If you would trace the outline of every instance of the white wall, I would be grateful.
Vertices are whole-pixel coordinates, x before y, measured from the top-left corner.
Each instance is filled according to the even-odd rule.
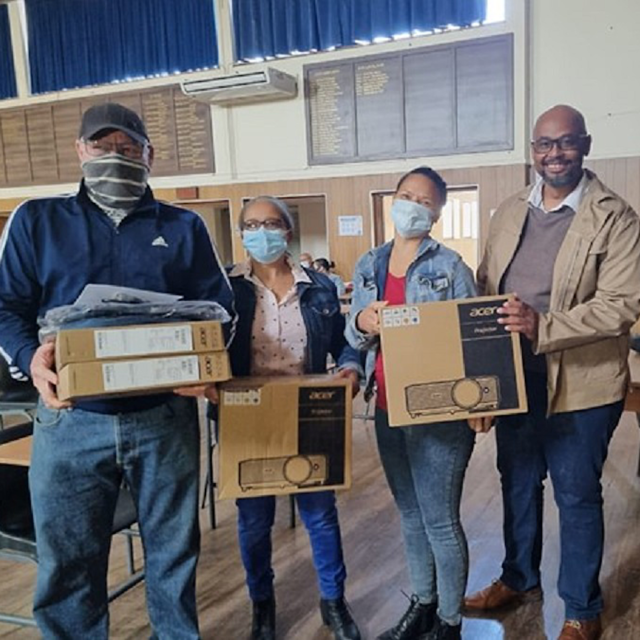
[[[531,36],[533,56],[531,69],[532,87],[532,115],[536,115],[555,104],[568,103],[582,111],[594,140],[592,158],[609,158],[640,156],[640,36],[640,0],[531,0],[532,17]]]

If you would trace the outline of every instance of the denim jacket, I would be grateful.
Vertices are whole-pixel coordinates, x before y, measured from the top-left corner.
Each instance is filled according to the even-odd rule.
[[[297,287],[301,313],[307,334],[307,348],[304,369],[306,374],[326,373],[327,356],[330,352],[340,368],[349,368],[358,371],[359,375],[363,376],[362,355],[347,344],[344,334],[345,320],[340,311],[340,305],[335,286],[326,276],[311,270],[303,269],[312,282],[298,282]],[[230,274],[230,280],[235,298],[236,312],[238,317],[235,337],[229,350],[233,376],[244,376],[251,375],[251,338],[256,306],[256,297],[255,286],[242,275],[237,275],[233,270]]]
[[[422,240],[417,253],[406,274],[406,303],[411,304],[473,297],[477,294],[472,271],[463,261],[458,253],[444,246],[432,238],[428,237]],[[357,315],[372,302],[382,299],[384,291],[393,240],[379,247],[373,248],[361,257],[356,264],[353,281],[354,286],[351,309],[345,333],[348,342],[355,349],[367,352],[366,361],[366,374],[367,382],[365,397],[369,398],[372,392],[374,367],[379,344],[379,336],[372,336],[362,333],[356,326]]]

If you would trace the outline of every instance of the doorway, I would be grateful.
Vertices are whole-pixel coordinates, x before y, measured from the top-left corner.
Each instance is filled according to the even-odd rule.
[[[232,226],[229,201],[200,201],[198,202],[176,203],[196,212],[202,217],[209,232],[211,238],[217,249],[220,260],[224,266],[230,266],[234,263],[233,255]]]

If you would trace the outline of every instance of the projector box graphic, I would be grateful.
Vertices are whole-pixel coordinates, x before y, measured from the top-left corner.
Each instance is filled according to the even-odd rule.
[[[501,415],[526,412],[527,405],[519,334],[507,332],[498,322],[497,310],[510,296],[503,295],[450,301],[384,307],[381,311],[381,342],[390,426],[403,426],[457,420],[488,415]]]

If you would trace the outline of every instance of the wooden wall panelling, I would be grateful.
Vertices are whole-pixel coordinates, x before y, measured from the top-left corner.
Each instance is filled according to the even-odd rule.
[[[158,188],[152,190],[156,199],[168,202],[173,202],[180,199],[178,195],[178,190],[174,188]],[[153,170],[151,174],[153,178]]]
[[[2,137],[4,144],[4,148],[7,184],[32,184],[32,177],[29,156],[26,117],[25,109],[0,112],[0,125],[2,129]]]
[[[324,178],[225,185],[198,185],[199,201],[229,201],[233,227],[236,229],[243,198],[265,194],[279,196],[325,195],[329,252],[339,271],[345,277],[350,278],[356,261],[371,245],[372,201],[371,193],[377,191],[393,191],[401,172],[351,177]],[[526,185],[527,177],[527,167],[522,164],[497,167],[482,167],[446,170],[441,173],[450,186],[478,185],[479,191],[481,223],[480,230],[480,244],[484,245],[488,227],[490,210],[496,208],[501,201]],[[363,216],[363,237],[338,236],[338,216],[355,214]],[[170,202],[179,200],[176,188],[155,189],[156,197]],[[240,237],[234,234],[233,239],[234,260],[242,259],[244,253]],[[0,211],[11,211],[16,203],[0,200]],[[637,162],[624,164],[626,171],[640,171],[640,158]]]
[[[491,168],[485,167],[480,170],[481,175],[478,181],[478,193],[480,222],[479,235],[479,251],[478,256],[480,261],[483,255],[486,242],[488,235],[491,213],[497,207],[498,193],[498,182],[493,177]]]
[[[633,207],[636,212],[640,214],[640,157],[625,158],[589,160],[585,163],[587,167],[594,171],[603,182],[627,201]]]
[[[80,101],[61,101],[53,105],[53,130],[55,138],[55,142],[58,178],[59,182],[75,182],[80,180],[81,172],[75,146],[75,142],[78,136],[81,118]]]
[[[10,198],[8,199],[0,200],[0,213],[8,215],[22,202],[26,199],[24,198]]]
[[[29,157],[33,182],[39,183],[54,183],[59,180],[59,176],[56,149],[56,137],[54,131],[53,111],[52,104],[47,104],[27,109],[25,113],[29,150]]]

